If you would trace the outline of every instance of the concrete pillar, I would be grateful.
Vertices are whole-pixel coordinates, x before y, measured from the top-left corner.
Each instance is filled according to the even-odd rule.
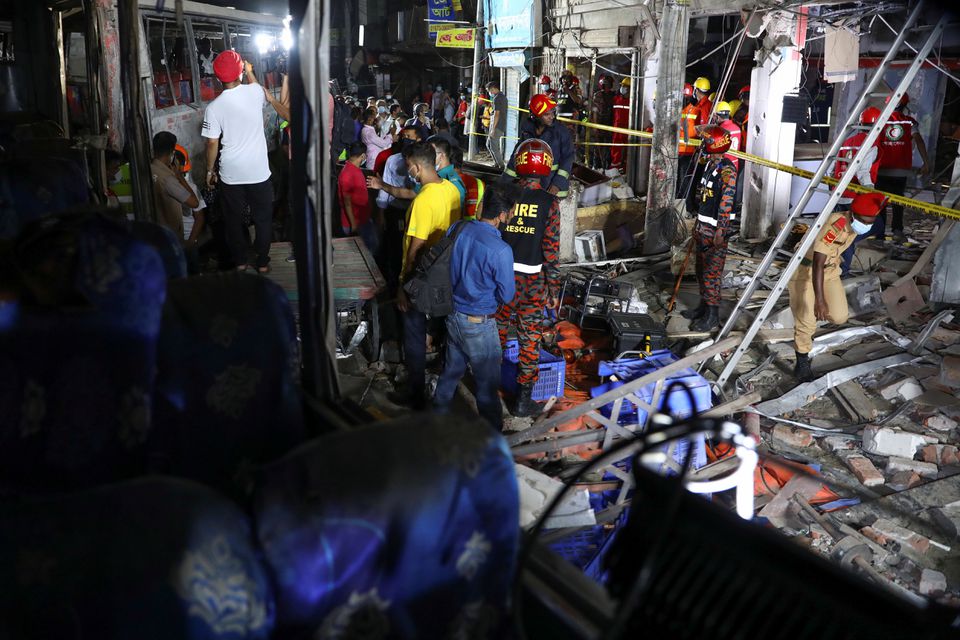
[[[574,238],[576,234],[577,218],[577,210],[582,186],[578,183],[572,180],[567,197],[560,200],[560,259],[562,263],[576,262]]]
[[[749,127],[746,151],[780,164],[793,165],[797,124],[781,122],[784,95],[798,93],[802,60],[800,52],[805,40],[806,16],[783,12],[775,12],[767,28],[768,35],[756,55],[758,65],[752,70]],[[743,213],[741,224],[741,234],[744,239],[761,240],[776,234],[776,224],[787,216],[791,207],[790,196],[792,175],[747,162],[743,177],[744,183]],[[805,8],[799,12],[805,14]]]
[[[639,128],[643,130],[652,125],[654,120],[654,95],[656,88],[656,79],[659,68],[659,48],[653,47],[650,55],[643,57],[640,67],[643,78],[642,85],[639,89],[640,106],[638,111],[639,117]],[[638,160],[636,164],[636,183],[635,192],[639,193],[646,192],[649,184],[648,180],[650,161],[650,146],[646,147],[639,147]],[[651,142],[646,139],[636,139],[642,142]]]
[[[677,175],[678,127],[682,106],[682,87],[684,82],[688,31],[689,25],[687,3],[682,0],[666,0],[660,22],[659,65],[657,80],[658,87],[648,183],[644,244],[644,253],[658,253],[669,249],[670,239],[667,231],[672,225]]]

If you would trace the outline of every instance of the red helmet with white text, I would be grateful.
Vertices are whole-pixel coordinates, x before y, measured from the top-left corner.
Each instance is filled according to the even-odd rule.
[[[522,142],[517,146],[514,156],[516,173],[520,176],[549,176],[553,166],[553,153],[550,145],[540,139],[532,138]]]

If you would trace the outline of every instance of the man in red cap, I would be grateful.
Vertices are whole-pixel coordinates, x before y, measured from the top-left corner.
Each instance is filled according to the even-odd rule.
[[[215,74],[224,86],[224,90],[205,110],[201,136],[206,137],[207,186],[212,187],[218,180],[220,184],[220,204],[225,223],[226,239],[237,270],[247,270],[248,254],[242,221],[245,210],[249,206],[255,229],[256,269],[261,273],[269,273],[269,251],[272,238],[272,224],[273,192],[263,122],[263,109],[266,102],[265,92],[253,77],[252,66],[233,50],[226,50],[217,56],[213,64]],[[246,71],[250,83],[242,84],[241,80]],[[219,171],[215,170],[219,153]]]
[[[857,194],[852,201],[850,211],[834,212],[820,231],[816,240],[789,283],[790,308],[794,315],[796,360],[795,375],[799,382],[808,382],[814,378],[809,353],[812,347],[812,338],[819,321],[828,321],[835,324],[844,324],[848,318],[848,305],[841,278],[841,255],[854,241],[857,236],[869,233],[877,215],[884,209],[886,198],[879,193]]]

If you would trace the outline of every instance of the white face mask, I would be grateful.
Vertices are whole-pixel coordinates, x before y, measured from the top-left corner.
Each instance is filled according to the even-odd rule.
[[[621,95],[627,95],[629,91],[627,87],[621,87],[620,90]]]
[[[387,100],[391,100],[392,99],[392,95],[388,93],[385,97]]]
[[[385,106],[382,106],[378,107],[378,112],[382,114],[383,114],[387,113],[387,109]]]
[[[872,227],[872,225],[864,223],[854,218],[852,221],[851,226],[854,231],[858,236],[863,235],[870,231]]]

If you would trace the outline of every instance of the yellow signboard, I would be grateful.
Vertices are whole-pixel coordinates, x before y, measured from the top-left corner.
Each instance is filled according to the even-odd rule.
[[[475,29],[471,28],[452,28],[448,27],[438,31],[436,41],[436,47],[457,48],[464,48],[473,49],[475,45]]]

